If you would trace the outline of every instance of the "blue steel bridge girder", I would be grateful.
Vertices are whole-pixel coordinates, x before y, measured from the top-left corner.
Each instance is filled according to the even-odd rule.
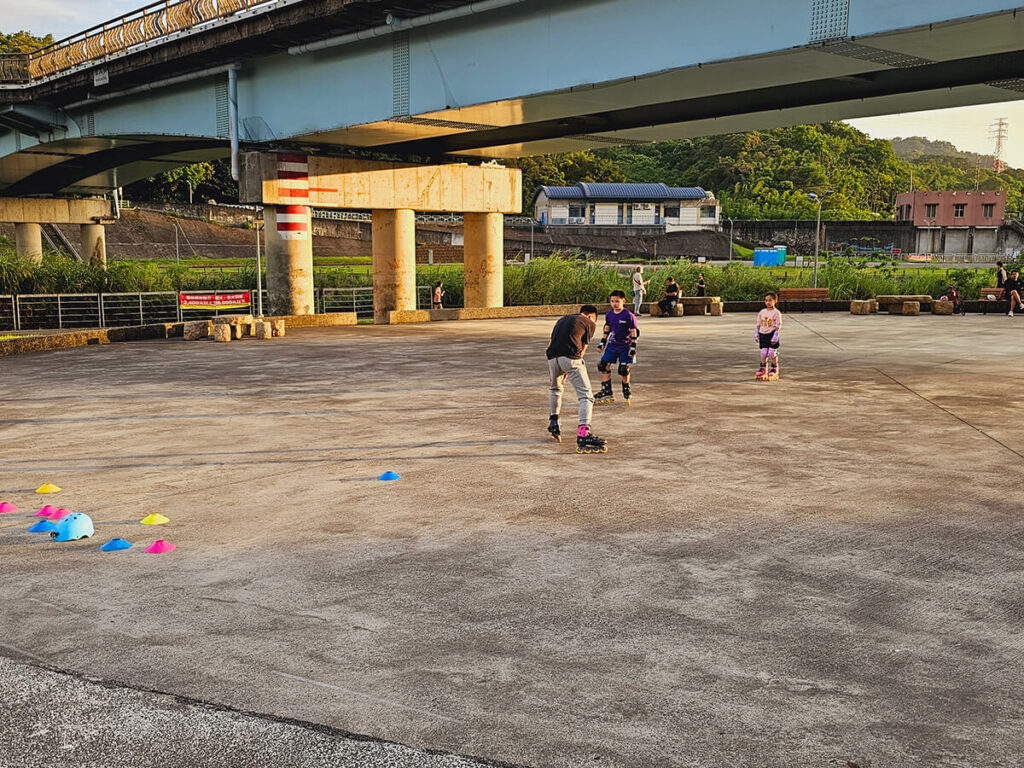
[[[305,46],[238,61],[239,140],[248,148],[291,147],[338,153],[369,150],[440,159],[447,155],[505,157],[877,114],[1018,99],[1024,96],[1024,10],[1003,10],[998,0],[974,0],[970,17],[963,18],[963,4],[944,0],[777,0],[772,3],[725,0],[712,4],[677,0],[592,0],[554,5],[528,0],[484,13],[304,53]],[[228,152],[228,76],[225,70],[117,96],[117,83],[56,111],[65,124],[40,130],[37,138],[0,124],[0,194],[93,193],[179,163]],[[148,151],[120,146],[167,143]],[[97,153],[92,162],[74,156]]]

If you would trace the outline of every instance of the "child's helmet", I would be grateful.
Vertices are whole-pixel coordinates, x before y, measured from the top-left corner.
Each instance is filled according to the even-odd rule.
[[[94,536],[94,526],[90,517],[82,513],[74,513],[63,518],[58,522],[55,530],[50,533],[52,539],[56,541],[70,541]]]

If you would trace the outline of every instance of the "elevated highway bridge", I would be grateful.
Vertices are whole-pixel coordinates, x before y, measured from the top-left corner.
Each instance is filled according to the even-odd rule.
[[[999,0],[774,0],[770,3],[747,0],[583,0],[553,4],[529,0],[387,2],[367,0],[165,0],[28,55],[0,59],[0,220],[5,219],[3,199],[18,202],[25,250],[33,247],[30,200],[38,197],[95,196],[177,165],[230,155],[246,199],[266,205],[296,227],[280,243],[268,232],[269,277],[278,310],[304,311],[292,288],[311,278],[309,239],[301,237],[310,206],[365,203],[389,220],[390,244],[382,248],[381,285],[398,280],[383,263],[385,251],[399,273],[407,270],[411,210],[457,210],[480,216],[480,231],[467,236],[467,259],[486,265],[501,253],[475,254],[470,242],[492,249],[499,215],[519,210],[508,198],[518,181],[514,170],[487,170],[494,187],[468,196],[460,171],[435,171],[439,165],[509,159],[527,155],[1024,98],[1024,7],[1008,7]],[[480,301],[501,300],[494,269],[481,267]],[[409,299],[381,288],[382,313]],[[366,158],[385,155],[398,163],[368,166]],[[283,250],[290,268],[277,270]],[[318,182],[320,172],[335,179],[332,184]]]

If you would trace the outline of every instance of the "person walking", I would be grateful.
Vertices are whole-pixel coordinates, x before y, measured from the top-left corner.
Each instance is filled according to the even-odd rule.
[[[639,315],[641,312],[641,307],[649,280],[645,281],[643,278],[643,265],[638,265],[632,276],[632,290],[634,309],[634,315]]]
[[[698,275],[698,280],[696,286],[696,297],[705,297],[706,283],[705,278],[702,272]]]
[[[996,278],[997,282],[995,288],[1003,288],[1007,278],[1007,272],[1002,261],[996,261]]]

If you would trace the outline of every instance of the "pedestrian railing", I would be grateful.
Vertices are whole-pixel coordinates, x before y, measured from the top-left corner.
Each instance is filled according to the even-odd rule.
[[[114,57],[164,43],[170,39],[232,21],[240,16],[266,12],[292,3],[298,0],[160,0],[30,53],[20,54],[6,54],[0,58],[0,83],[27,83],[49,78],[90,65],[104,62]]]
[[[181,309],[177,292],[97,293],[0,295],[0,329],[17,331],[117,327],[209,319],[217,315],[239,313],[239,309]],[[314,290],[314,308],[318,313],[355,312],[359,318],[373,317],[373,289],[369,287],[319,288]],[[417,308],[430,308],[431,287],[417,286]],[[259,305],[256,291],[250,291],[250,312],[256,313]],[[270,311],[266,290],[262,293],[264,312]],[[224,291],[187,291],[191,294],[215,294]]]

